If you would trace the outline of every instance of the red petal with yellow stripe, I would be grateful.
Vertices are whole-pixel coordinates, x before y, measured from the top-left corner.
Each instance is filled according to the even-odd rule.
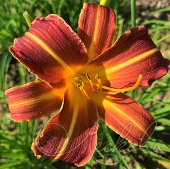
[[[25,33],[23,37],[15,39],[14,45],[9,48],[14,57],[20,61],[24,66],[28,68],[28,70],[53,87],[59,87],[68,83],[67,79],[71,76],[88,61],[87,51],[84,45],[76,34],[65,22],[63,19],[56,15],[50,15],[46,17],[34,20],[28,32]]]
[[[99,74],[100,72],[100,77],[104,86],[110,86],[114,88],[121,88],[131,86],[135,84],[140,74],[142,75],[142,80],[138,87],[148,87],[153,81],[158,79],[166,74],[168,70],[169,60],[165,59],[161,54],[151,39],[146,28],[142,26],[132,28],[128,31],[121,35],[119,39],[115,42],[113,46],[103,53],[96,59],[91,63],[91,67],[95,67]]]
[[[71,98],[67,95],[65,96],[63,108],[60,113],[50,119],[46,125],[41,136],[40,134],[33,144],[32,149],[35,155],[39,155],[53,158],[73,163],[78,166],[81,166],[87,163],[93,155],[97,140],[98,118],[97,109],[95,104],[91,100],[87,100],[86,98],[82,96],[81,92],[79,90],[76,92],[74,92],[74,96],[75,97]],[[74,98],[74,104],[72,103]]]
[[[19,122],[27,120],[29,120],[47,115],[51,113],[59,111],[60,107],[61,107],[64,96],[64,89],[57,90],[50,87],[43,82],[39,81],[34,81],[36,82],[31,82],[26,84],[22,86],[12,88],[7,90],[5,94],[8,100],[8,103],[10,112],[10,116],[12,120]]]
[[[108,48],[111,46],[113,40],[113,36],[115,32],[116,26],[116,17],[113,10],[110,8],[94,4],[89,4],[85,3],[81,12],[78,25],[79,26],[78,30],[78,34],[81,39],[84,43],[88,51],[88,54],[91,60]]]
[[[98,106],[99,114],[100,118],[114,131],[124,138],[128,140],[129,142],[140,146],[144,145],[153,132],[155,126],[155,122],[153,118],[143,107],[127,96],[123,94],[119,93],[120,94],[112,95],[108,95],[106,96],[101,94],[97,96],[96,94],[95,98],[94,98]]]

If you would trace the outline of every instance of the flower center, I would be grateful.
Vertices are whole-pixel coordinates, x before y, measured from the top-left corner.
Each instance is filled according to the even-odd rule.
[[[90,85],[90,92],[93,93],[98,93],[102,92],[102,88],[103,89],[106,91],[110,91],[115,92],[115,94],[122,92],[131,91],[137,88],[140,83],[142,79],[142,75],[140,73],[136,82],[133,86],[125,88],[118,89],[110,87],[104,86],[103,87],[101,79],[99,75],[100,74],[96,74],[95,78],[96,82],[95,83],[93,82],[92,81],[89,75],[90,74],[86,74],[86,78],[83,78],[85,77],[81,75],[79,76],[75,76],[74,80],[74,84],[79,88],[83,95],[87,97],[88,99],[92,99],[91,98],[88,92],[89,92],[89,87],[86,87]]]

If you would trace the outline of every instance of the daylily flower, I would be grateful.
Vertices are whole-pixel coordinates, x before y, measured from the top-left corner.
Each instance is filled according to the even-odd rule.
[[[84,165],[92,157],[97,141],[98,120],[103,120],[110,128],[133,144],[143,146],[153,131],[155,126],[153,117],[139,104],[127,96],[122,93],[123,92],[132,90],[138,87],[147,87],[151,85],[153,81],[165,75],[168,70],[169,61],[163,57],[151,39],[146,28],[142,26],[132,28],[120,36],[112,46],[112,41],[116,28],[116,18],[114,12],[110,8],[98,5],[85,3],[80,15],[78,26],[78,34],[74,33],[60,16],[52,14],[42,18],[38,18],[33,21],[29,30],[20,38],[14,39],[14,45],[9,49],[13,56],[21,63],[32,73],[40,79],[21,86],[12,88],[6,91],[6,95],[8,99],[10,114],[11,119],[18,122],[27,121],[44,116],[56,112],[45,125],[44,129],[32,145],[32,149],[35,155],[50,157],[73,163],[78,166]]]

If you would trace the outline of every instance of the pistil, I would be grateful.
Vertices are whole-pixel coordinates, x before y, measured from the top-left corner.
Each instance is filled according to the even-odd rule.
[[[142,75],[140,74],[138,77],[137,81],[136,82],[133,86],[125,88],[119,89],[109,87],[105,86],[102,86],[103,90],[104,89],[118,93],[122,92],[131,91],[137,88],[139,85],[142,79]]]

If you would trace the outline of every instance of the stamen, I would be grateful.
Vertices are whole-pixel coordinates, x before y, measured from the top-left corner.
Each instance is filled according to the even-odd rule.
[[[124,88],[120,89],[110,88],[111,87],[102,86],[103,89],[109,90],[115,92],[122,92],[131,91],[137,88],[139,85],[142,79],[142,75],[140,74],[138,77],[138,78],[135,84],[131,87]]]
[[[89,75],[87,73],[86,76],[90,84],[91,88],[91,92],[94,92],[94,86],[91,80]]]
[[[91,98],[88,94],[84,88],[81,90],[83,95],[87,97],[87,99],[89,99],[90,101]]]
[[[98,73],[95,77],[95,79],[98,81],[97,88],[100,93],[102,90],[102,85],[101,80],[99,76],[99,75]]]
[[[80,86],[80,84],[77,85],[77,86],[80,90],[84,96],[85,96],[89,99],[91,99],[87,92],[86,91],[84,87],[85,86]]]
[[[83,95],[87,97],[89,99],[91,99],[87,92],[86,91],[84,87],[84,82],[80,79],[82,78],[76,77],[75,78],[75,82],[74,82],[78,88],[79,88]]]

